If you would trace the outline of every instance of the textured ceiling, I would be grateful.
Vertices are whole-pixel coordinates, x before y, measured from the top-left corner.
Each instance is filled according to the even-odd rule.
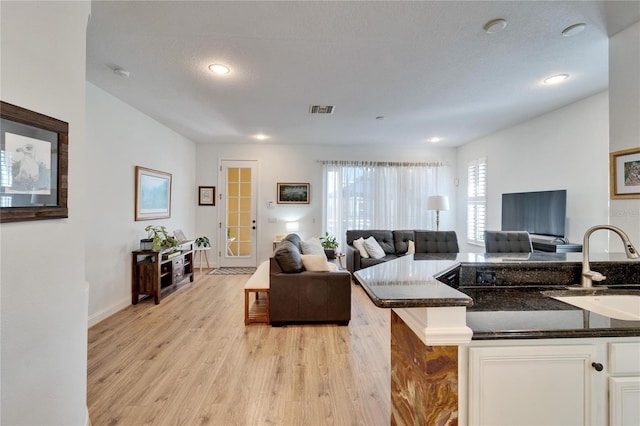
[[[605,90],[608,84],[608,37],[640,20],[640,1],[491,1],[357,2],[137,1],[94,1],[88,32],[87,80],[197,143],[255,143],[254,134],[263,132],[271,137],[263,143],[294,144],[423,144],[431,136],[443,137],[438,146],[456,146]],[[494,17],[507,19],[508,27],[497,35],[484,33],[482,26]],[[554,73],[571,73],[571,78],[559,86],[543,86],[540,80]],[[562,37],[561,30],[580,21],[588,24],[585,31],[573,37]],[[332,115],[310,115],[310,104],[328,104],[336,106]],[[212,63],[224,63],[233,70],[228,76],[216,77],[206,67]],[[127,80],[112,72],[118,66],[131,72]]]

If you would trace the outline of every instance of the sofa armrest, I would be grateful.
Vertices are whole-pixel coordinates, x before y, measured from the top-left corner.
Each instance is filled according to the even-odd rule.
[[[348,271],[353,273],[361,268],[361,258],[360,251],[352,245],[347,245],[346,250],[346,259],[347,257],[346,266]]]

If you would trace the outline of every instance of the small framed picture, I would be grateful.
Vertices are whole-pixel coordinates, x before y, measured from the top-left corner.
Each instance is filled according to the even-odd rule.
[[[309,204],[310,200],[310,183],[277,183],[277,196],[278,194],[277,203],[280,204]]]
[[[634,148],[632,149],[624,150],[610,153],[610,171],[611,199],[625,199],[640,198],[640,148]]]
[[[215,206],[215,187],[211,186],[199,186],[199,205],[204,206]]]

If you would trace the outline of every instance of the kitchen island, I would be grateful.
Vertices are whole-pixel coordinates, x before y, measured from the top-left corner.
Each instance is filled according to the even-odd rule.
[[[353,276],[377,306],[391,308],[391,424],[517,424],[516,419],[547,424],[605,424],[626,416],[634,421],[640,413],[623,411],[625,400],[640,397],[634,390],[640,379],[640,344],[640,322],[614,319],[572,306],[545,295],[543,291],[562,290],[579,282],[582,255],[575,253],[477,254],[466,253],[441,257],[411,255],[358,271]],[[591,255],[591,267],[609,276],[605,282],[611,291],[640,295],[640,262],[627,260],[623,254]],[[607,401],[607,394],[612,394],[614,400]],[[621,357],[628,362],[614,362]]]

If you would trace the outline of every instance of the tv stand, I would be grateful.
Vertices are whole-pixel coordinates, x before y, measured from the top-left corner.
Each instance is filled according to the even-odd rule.
[[[580,244],[565,243],[560,241],[548,240],[532,239],[532,246],[535,251],[550,252],[562,253],[575,252],[582,252],[582,245]]]

